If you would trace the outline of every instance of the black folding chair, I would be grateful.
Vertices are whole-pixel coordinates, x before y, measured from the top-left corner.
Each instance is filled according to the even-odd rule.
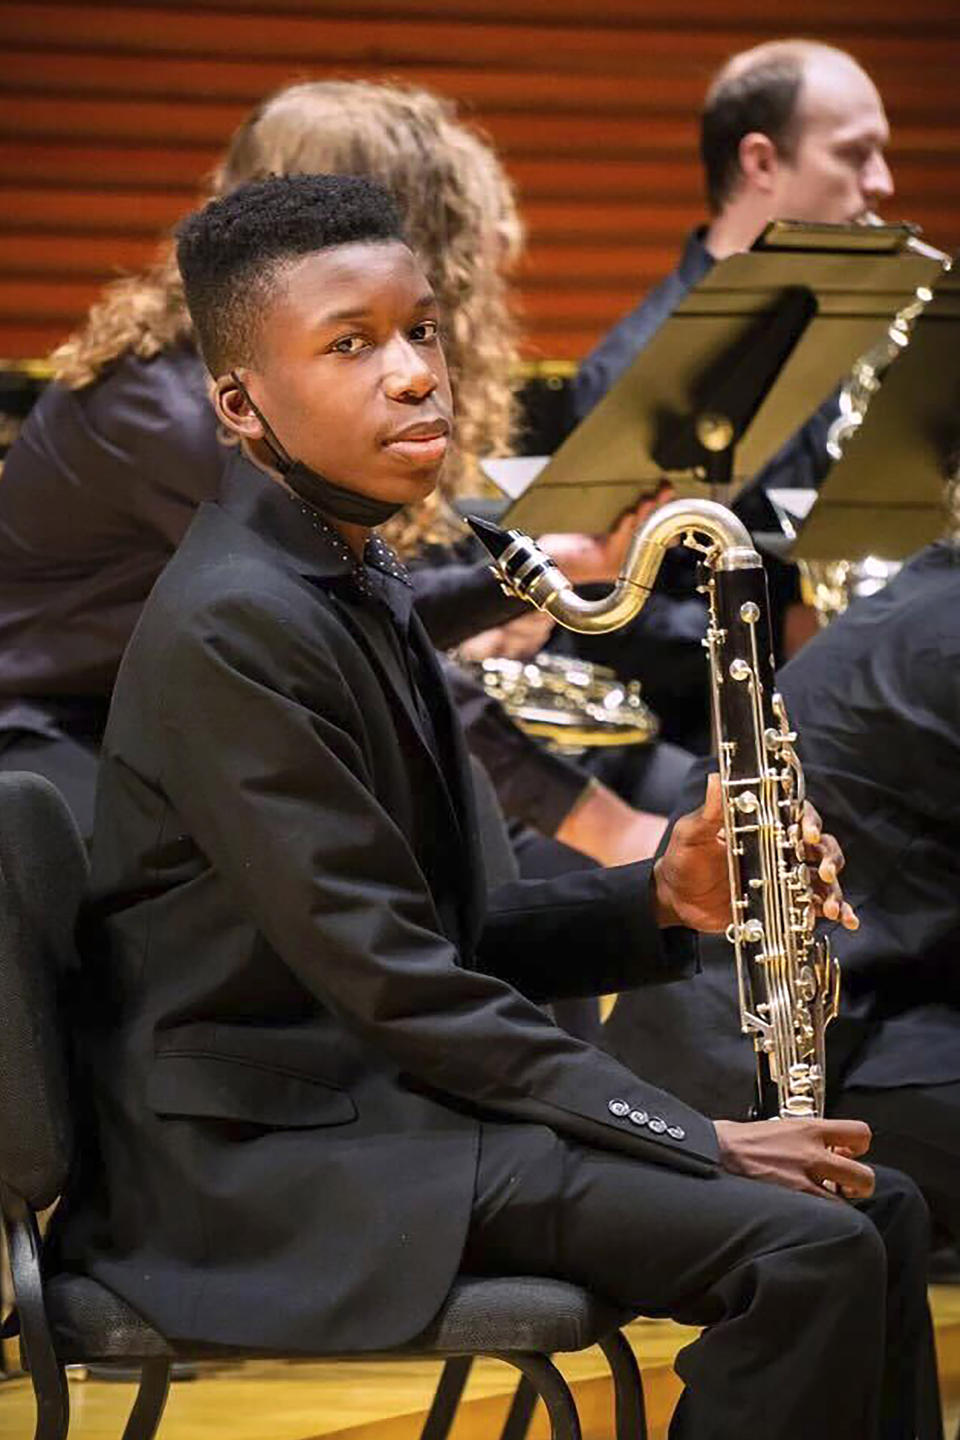
[[[132,1366],[140,1370],[140,1386],[122,1440],[152,1440],[161,1422],[173,1361],[277,1357],[276,1352],[171,1343],[110,1290],[89,1277],[73,1273],[44,1274],[36,1216],[59,1196],[68,1172],[74,1143],[64,1016],[60,1009],[64,975],[77,967],[72,934],[87,872],[84,848],[65,804],[52,784],[33,774],[0,774],[0,1206],[11,1262],[16,1310],[7,1322],[7,1333],[18,1333],[36,1399],[36,1440],[65,1440],[69,1429],[69,1401],[64,1366],[71,1363]],[[440,1358],[446,1362],[421,1440],[446,1440],[474,1356],[492,1356],[514,1367],[522,1376],[504,1432],[513,1440],[524,1435],[536,1398],[544,1400],[554,1440],[581,1440],[574,1397],[549,1355],[601,1344],[613,1374],[617,1440],[646,1440],[643,1394],[637,1363],[619,1328],[627,1318],[574,1285],[535,1277],[459,1279],[429,1329],[405,1347],[356,1359]]]

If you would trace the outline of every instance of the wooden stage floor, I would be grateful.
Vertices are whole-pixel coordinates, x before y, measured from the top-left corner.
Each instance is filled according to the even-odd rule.
[[[247,1364],[204,1367],[198,1379],[173,1385],[159,1440],[324,1440],[416,1440],[439,1368],[433,1363],[256,1362]],[[651,1440],[662,1440],[679,1387],[671,1368],[674,1354],[697,1333],[669,1322],[638,1321],[628,1331],[644,1373]],[[118,1440],[134,1390],[130,1385],[78,1379],[71,1381],[72,1435],[77,1440]],[[496,1440],[512,1388],[512,1373],[494,1361],[476,1366],[451,1440]],[[932,1291],[948,1436],[954,1435],[960,1413],[960,1288],[935,1286]],[[576,1394],[586,1440],[607,1440],[611,1432],[610,1389],[600,1353],[592,1350],[559,1361]],[[0,1440],[29,1440],[33,1433],[33,1406],[28,1381],[19,1378],[0,1384]],[[539,1415],[531,1432],[532,1440],[546,1440],[547,1427]]]

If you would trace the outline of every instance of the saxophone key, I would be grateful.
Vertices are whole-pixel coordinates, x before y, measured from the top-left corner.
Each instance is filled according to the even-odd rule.
[[[806,1096],[789,1095],[786,1100],[783,1107],[785,1113],[788,1118],[810,1118],[816,1116],[816,1110],[812,1097]]]

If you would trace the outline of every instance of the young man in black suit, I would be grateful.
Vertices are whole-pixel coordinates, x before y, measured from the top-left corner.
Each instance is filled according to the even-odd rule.
[[[870,1195],[874,1175],[858,1160],[870,1138],[861,1122],[713,1123],[554,1026],[537,1003],[684,975],[691,956],[683,926],[716,931],[730,916],[716,794],[678,826],[659,861],[504,887],[487,904],[470,778],[457,722],[401,569],[370,528],[433,486],[448,443],[450,400],[436,304],[384,192],[365,180],[317,176],[266,180],[212,204],[183,227],[179,251],[186,292],[223,421],[242,439],[218,505],[204,505],[145,607],[121,668],[103,749],[84,983],[91,1018],[81,1041],[98,1115],[98,1160],[89,1144],[55,1227],[61,1262],[94,1273],[172,1337],[285,1349],[360,1351],[403,1343],[429,1323],[458,1271],[562,1275],[636,1311],[674,1314],[709,1326],[677,1363],[688,1386],[671,1433],[717,1439],[875,1436],[880,1392],[914,1364],[926,1324],[922,1280],[903,1260],[923,1248],[925,1212],[905,1181],[868,1216],[822,1188],[830,1178],[852,1199]],[[836,846],[809,831],[824,912],[855,924],[838,890]]]

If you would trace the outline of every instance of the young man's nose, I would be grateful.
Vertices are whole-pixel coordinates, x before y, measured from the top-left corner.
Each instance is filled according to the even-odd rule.
[[[391,399],[417,401],[427,398],[437,388],[438,378],[422,351],[408,341],[402,339],[394,344],[388,357],[385,378],[385,387]]]

